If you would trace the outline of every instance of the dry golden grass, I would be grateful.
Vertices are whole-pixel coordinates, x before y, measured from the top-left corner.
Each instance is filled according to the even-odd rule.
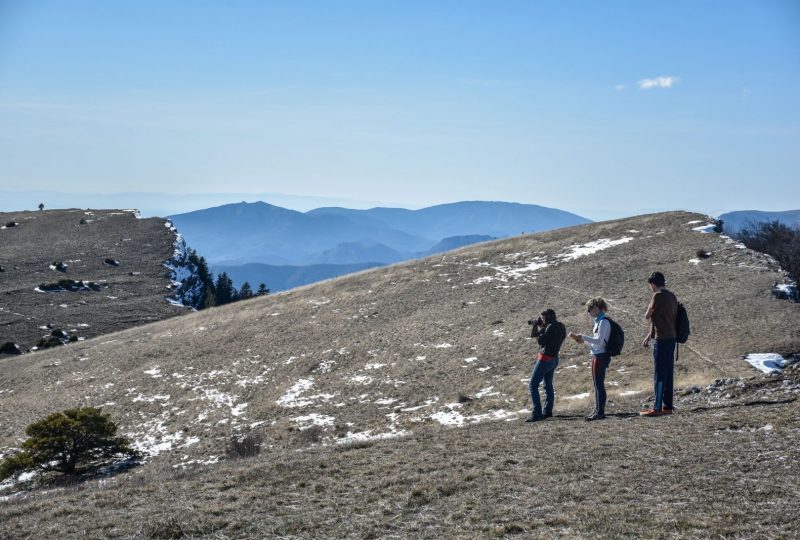
[[[773,404],[757,404],[746,391],[725,406],[701,406],[707,398],[679,399],[679,413],[656,419],[615,416],[597,424],[562,416],[533,426],[517,422],[491,422],[460,428],[425,427],[410,437],[325,448],[271,451],[250,459],[182,470],[165,463],[149,465],[101,483],[96,481],[0,503],[0,516],[6,536],[16,538],[487,538],[510,536],[544,538],[707,538],[712,536],[743,538],[795,538],[800,532],[795,516],[800,509],[799,402],[775,399]]]
[[[774,537],[796,533],[796,526],[777,507],[796,510],[797,407],[794,403],[729,408],[737,399],[711,394],[702,409],[649,423],[632,415],[649,393],[653,360],[639,343],[646,330],[640,318],[650,296],[644,280],[654,268],[663,271],[690,314],[694,333],[676,368],[677,387],[756,373],[741,359],[746,352],[800,352],[800,306],[771,298],[770,287],[785,276],[768,257],[739,248],[718,236],[691,231],[696,214],[675,212],[589,225],[492,242],[120,332],[58,350],[5,361],[0,377],[3,405],[0,415],[0,450],[17,446],[25,425],[51,411],[81,404],[104,406],[136,440],[165,448],[142,468],[102,485],[95,483],[2,505],[0,512],[20,538],[65,527],[65,536],[128,537],[482,537],[517,533],[537,537],[643,537],[731,535]],[[589,331],[584,300],[602,294],[629,338],[623,355],[613,361],[607,380],[612,418],[595,426],[579,420],[590,401],[565,398],[591,391],[586,347],[565,343],[556,380],[558,420],[530,426],[515,421],[530,404],[526,386],[534,350],[526,321],[546,307],[553,307],[570,330]],[[259,457],[196,468],[196,462],[225,455],[230,435],[257,431],[266,441]],[[562,256],[578,245],[628,237],[632,240],[568,262]],[[724,432],[732,424],[761,427],[771,422],[774,431]],[[51,515],[83,499],[76,517]],[[701,247],[713,255],[697,266],[688,262]],[[517,271],[544,258],[551,265],[530,273]],[[463,429],[444,428],[439,422],[462,419]],[[354,437],[394,436],[386,441],[362,441]],[[690,408],[689,396],[677,406]]]

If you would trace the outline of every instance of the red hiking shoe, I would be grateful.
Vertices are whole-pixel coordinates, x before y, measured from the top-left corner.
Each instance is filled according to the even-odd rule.
[[[663,414],[661,410],[649,409],[645,410],[639,412],[640,416],[653,417],[660,416]]]
[[[673,414],[674,409],[670,408],[662,407],[661,412],[662,415],[669,415]]]

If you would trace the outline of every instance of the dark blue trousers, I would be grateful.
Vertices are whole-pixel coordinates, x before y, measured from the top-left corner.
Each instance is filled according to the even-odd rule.
[[[551,415],[554,405],[554,397],[553,378],[558,362],[557,357],[552,360],[548,361],[537,360],[534,365],[529,385],[530,392],[533,405],[533,416],[538,417],[543,415]],[[542,381],[544,381],[546,400],[543,411],[540,399],[539,386]]]
[[[605,374],[610,362],[611,356],[607,353],[603,353],[593,356],[591,361],[592,375],[595,397],[595,407],[594,412],[604,415],[605,411],[606,397],[606,391],[604,386]]]
[[[673,405],[674,360],[674,355],[676,343],[676,339],[662,339],[656,340],[653,348],[654,364],[654,393],[655,399],[654,410],[660,410],[663,408],[672,409]]]

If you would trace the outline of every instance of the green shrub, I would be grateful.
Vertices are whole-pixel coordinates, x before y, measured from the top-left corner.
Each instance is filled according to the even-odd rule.
[[[139,457],[139,453],[130,447],[130,442],[127,438],[117,435],[117,425],[98,408],[83,407],[52,414],[28,426],[26,432],[28,439],[23,442],[21,451],[5,457],[0,464],[0,480],[22,472],[55,472],[70,475],[99,466],[113,458],[122,457]]]

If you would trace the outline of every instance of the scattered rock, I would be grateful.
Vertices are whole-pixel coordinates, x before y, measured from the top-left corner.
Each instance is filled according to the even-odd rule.
[[[39,290],[46,292],[56,292],[64,289],[63,288],[60,283],[49,283],[47,284],[43,283],[38,286]]]
[[[772,291],[773,296],[778,299],[788,300],[800,303],[800,291],[796,283],[784,284],[775,283],[773,286]]]
[[[51,266],[53,269],[57,271],[66,273],[68,268],[67,264],[63,262],[53,262]]]
[[[63,346],[64,344],[61,339],[54,336],[46,336],[39,340],[36,346],[39,349],[43,349],[55,347],[59,346]]]
[[[19,224],[13,221],[11,222],[6,223],[5,227],[8,228],[16,227]]]
[[[51,331],[50,335],[59,338],[63,339],[67,339],[70,335],[65,331],[61,329],[55,329]]]
[[[82,225],[84,225],[88,224],[88,221],[86,219],[82,218],[80,221],[81,226]]]
[[[697,249],[696,254],[697,258],[702,259],[706,259],[710,258],[712,254],[709,252],[703,249]]]
[[[0,354],[5,354],[18,355],[22,354],[20,347],[16,343],[10,342],[4,342],[0,347]]]
[[[0,272],[5,272],[5,268],[1,265],[0,266]]]
[[[116,267],[120,266],[119,260],[118,262],[117,260],[110,258],[106,258],[104,261],[105,264]]]
[[[141,275],[141,272],[129,272],[128,276],[137,276]]]
[[[73,335],[69,337],[68,342],[72,343],[80,341],[77,335]]]
[[[62,291],[75,292],[92,290],[93,291],[102,291],[102,285],[96,282],[87,282],[68,279],[63,279],[55,283],[44,283],[39,285],[38,290],[45,292],[57,292]]]

